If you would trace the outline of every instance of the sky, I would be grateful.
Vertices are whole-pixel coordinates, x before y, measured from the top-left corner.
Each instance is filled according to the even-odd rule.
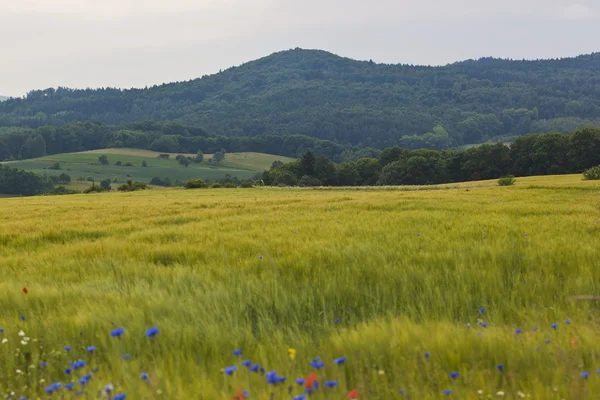
[[[78,88],[113,87],[131,88],[191,79],[268,55],[274,52],[298,47],[325,50],[351,58],[378,62],[441,65],[461,60],[491,56],[518,59],[532,59],[565,57],[600,51],[600,0],[142,0],[0,0],[0,95],[22,96],[30,90],[61,86]]]

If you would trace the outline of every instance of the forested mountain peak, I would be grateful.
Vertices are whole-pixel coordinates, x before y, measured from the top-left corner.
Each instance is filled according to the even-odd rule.
[[[241,136],[302,134],[345,144],[379,147],[391,146],[443,148],[533,132],[570,131],[582,125],[600,125],[600,53],[550,60],[514,60],[483,58],[434,67],[403,64],[378,64],[372,61],[357,61],[320,50],[293,49],[276,53],[217,73],[189,81],[165,84],[144,89],[123,90],[110,88],[77,90],[62,88],[32,91],[23,99],[13,99],[0,104],[0,125],[34,127],[92,120],[114,125],[142,121],[173,122],[203,128],[214,135]]]

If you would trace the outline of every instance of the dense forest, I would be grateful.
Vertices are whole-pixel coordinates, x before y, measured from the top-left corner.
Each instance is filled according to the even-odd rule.
[[[31,91],[24,97],[0,102],[0,126],[28,128],[47,126],[62,127],[69,124],[92,121],[112,126],[121,126],[142,121],[152,121],[165,125],[169,123],[203,129],[215,138],[238,138],[255,143],[270,143],[279,138],[293,136],[319,139],[342,147],[379,148],[398,146],[409,149],[427,148],[441,150],[467,144],[518,137],[528,133],[569,132],[581,126],[600,126],[600,53],[565,59],[526,61],[487,58],[461,62],[440,67],[377,64],[371,61],[357,61],[320,51],[296,49],[277,53],[212,75],[185,82],[174,83],[143,89],[122,90],[109,88],[77,90],[62,88]],[[189,137],[206,140],[207,136],[190,133]],[[271,152],[258,146],[255,151]],[[282,139],[274,146],[283,146]],[[183,144],[191,149],[197,145]]]
[[[463,150],[445,150],[441,151],[425,149],[411,150],[398,147],[387,148],[381,152],[378,158],[362,158],[355,162],[336,164],[332,162],[325,156],[317,156],[308,149],[299,160],[287,164],[275,163],[270,170],[263,173],[262,180],[266,185],[283,186],[323,186],[400,185],[423,185],[493,179],[508,175],[524,176],[575,173],[600,165],[600,128],[581,128],[568,135],[558,133],[540,134],[533,134],[520,137],[510,146],[499,143],[493,145],[487,144]]]
[[[116,126],[112,126],[97,122],[73,123],[62,126],[43,126],[36,129],[8,127],[0,127],[0,161],[35,158],[47,155],[110,148],[119,148],[123,147],[155,150],[161,152],[195,153],[199,150],[205,153],[214,153],[224,148],[228,152],[258,152],[295,157],[300,155],[310,147],[317,155],[324,155],[337,162],[355,160],[362,157],[372,157],[377,155],[378,151],[374,149],[339,145],[333,142],[302,135],[259,135],[251,137],[232,137],[213,135],[202,129],[171,123],[140,122]]]

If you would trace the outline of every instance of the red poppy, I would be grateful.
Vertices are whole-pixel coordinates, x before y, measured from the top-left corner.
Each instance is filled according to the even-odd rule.
[[[357,400],[358,398],[358,391],[355,389],[348,393],[347,398],[349,400]]]
[[[235,395],[233,399],[234,400],[246,400],[246,397],[243,391],[242,390],[238,390]]]
[[[28,290],[27,287],[23,287],[22,290],[22,291],[24,294],[28,294]]]
[[[315,373],[313,372],[308,375],[308,376],[305,380],[305,385],[306,389],[312,390],[315,384],[316,382],[317,384],[317,377]]]

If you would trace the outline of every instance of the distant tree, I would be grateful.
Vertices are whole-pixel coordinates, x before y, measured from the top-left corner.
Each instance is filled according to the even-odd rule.
[[[176,159],[179,163],[180,164],[186,167],[188,167],[189,166],[191,162],[190,158],[181,154],[177,156]]]
[[[301,164],[303,172],[303,175],[314,176],[316,159],[314,153],[309,149],[304,152],[304,153],[301,159]]]
[[[144,159],[141,164],[142,167],[147,167],[148,165],[146,161]]]
[[[167,153],[171,153],[176,151],[176,143],[174,139],[170,136],[165,135],[158,138],[151,144],[150,148],[155,151]]]
[[[58,177],[59,181],[63,183],[70,183],[71,181],[71,176],[66,173],[61,173]]]
[[[214,154],[212,158],[213,162],[219,164],[223,161],[225,157],[225,153],[223,151],[219,151],[215,153]]]
[[[110,191],[111,189],[111,181],[110,179],[107,179],[100,181],[100,187],[105,191]]]
[[[103,156],[98,157],[98,161],[99,161],[101,165],[108,165],[109,163],[109,161],[106,155],[101,155]]]
[[[114,164],[117,166],[122,166],[122,162],[119,160]]]
[[[273,170],[285,164],[281,161],[277,160],[274,160],[270,168],[270,170]]]
[[[345,163],[339,165],[337,169],[337,181],[340,186],[355,186],[360,178],[355,163]]]
[[[23,159],[42,157],[46,154],[46,144],[45,140],[42,135],[36,134],[38,135],[31,135],[22,147],[20,151],[20,158]]]
[[[48,169],[53,170],[61,170],[61,167],[59,162],[55,162],[49,167],[48,168]]]
[[[198,150],[198,151],[195,158],[194,157],[194,162],[198,163],[202,163],[204,160],[204,155],[202,151],[200,150]]]

